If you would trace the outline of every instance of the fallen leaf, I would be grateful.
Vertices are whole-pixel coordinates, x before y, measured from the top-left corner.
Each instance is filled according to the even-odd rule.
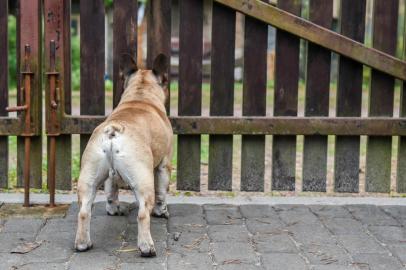
[[[12,253],[14,253],[23,254],[28,253],[37,248],[44,242],[42,241],[37,241],[33,242],[26,242],[19,245],[14,249],[10,252]]]
[[[138,248],[130,248],[126,249],[120,249],[115,251],[120,252],[124,252],[122,253],[129,252],[133,252],[138,251]]]

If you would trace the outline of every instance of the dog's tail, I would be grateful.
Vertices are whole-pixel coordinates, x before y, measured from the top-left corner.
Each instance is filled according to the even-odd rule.
[[[109,123],[104,129],[104,132],[108,137],[110,139],[114,138],[117,134],[118,133],[123,133],[125,128],[123,127],[125,126],[120,123],[114,122],[113,123]]]

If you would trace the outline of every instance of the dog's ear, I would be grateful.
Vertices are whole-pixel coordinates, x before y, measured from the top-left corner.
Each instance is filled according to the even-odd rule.
[[[124,78],[126,78],[137,71],[138,70],[137,66],[136,61],[133,57],[133,56],[127,53],[123,53],[121,56],[119,64],[120,68],[120,75]]]
[[[154,59],[152,71],[154,74],[158,79],[159,83],[163,85],[167,83],[168,79],[168,72],[169,64],[168,57],[165,55],[161,53]]]

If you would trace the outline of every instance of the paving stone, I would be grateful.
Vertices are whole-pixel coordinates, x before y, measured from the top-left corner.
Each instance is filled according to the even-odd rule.
[[[402,262],[405,267],[406,265],[406,243],[401,243],[403,244],[395,245],[391,245],[388,247],[393,254]]]
[[[253,236],[253,241],[256,247],[256,249],[259,253],[264,254],[279,252],[286,253],[299,253],[294,243],[291,239],[288,234],[276,234],[275,235],[269,234],[257,234]]]
[[[203,209],[201,206],[192,204],[169,204],[168,206],[168,210],[169,212],[171,217],[180,216],[202,215],[203,215]]]
[[[324,224],[333,234],[338,235],[360,234],[365,232],[365,229],[361,222],[358,221],[353,218],[333,218],[331,219],[327,219],[323,221]]]
[[[358,235],[339,235],[338,238],[339,240],[342,244],[351,254],[366,253],[387,253],[387,251],[378,243],[370,236],[366,234],[362,234]]]
[[[294,238],[295,241],[301,244],[306,244],[308,245],[313,244],[317,244],[321,245],[326,244],[334,244],[336,242],[330,232],[322,225],[317,223],[318,224],[294,224],[296,225],[286,227],[286,229],[290,235]]]
[[[111,269],[115,269],[119,262],[117,258],[113,255],[106,252],[100,251],[91,250],[86,252],[79,252],[74,254],[68,265],[68,270],[84,270],[82,269],[90,270]]]
[[[168,249],[172,252],[182,253],[193,252],[208,252],[209,250],[209,238],[207,234],[205,233],[182,233],[177,241],[173,239],[172,235],[168,236]]]
[[[34,234],[38,232],[45,223],[44,219],[23,218],[18,218],[14,219],[9,219],[4,225],[3,231],[4,233],[17,232],[32,233]]]
[[[326,245],[312,245],[305,245],[301,247],[303,251],[304,256],[309,260],[310,264],[317,265],[351,265],[351,259],[344,249],[336,244]]]
[[[207,224],[206,221],[203,216],[194,215],[192,216],[184,216],[186,217],[180,216],[170,217],[168,223],[168,232],[171,233],[178,232],[182,233],[187,232],[193,232],[197,233],[206,232],[206,228]]]
[[[69,246],[61,246],[55,245],[50,242],[44,241],[39,247],[33,250],[28,253],[22,255],[23,260],[29,263],[53,262],[58,263],[66,262],[72,256],[74,252],[73,245]]]
[[[237,207],[223,208],[215,208],[209,207],[211,208],[205,208],[205,214],[207,222],[207,224],[212,225],[229,225],[242,224],[243,222],[243,218],[238,208]]]
[[[41,232],[37,237],[38,242],[39,241],[44,241],[49,242],[51,246],[66,248],[71,249],[73,248],[76,234],[75,232],[65,232],[45,233]]]
[[[312,266],[311,270],[359,270],[359,268],[355,266],[351,265],[346,266],[340,265],[314,265],[316,266]]]
[[[98,216],[92,217],[91,226],[90,224],[91,239],[94,245],[100,247],[119,247],[124,240],[125,234],[127,227],[127,221],[125,217],[115,216]]]
[[[240,211],[243,217],[248,218],[260,218],[273,217],[278,218],[278,216],[275,210],[269,205],[241,205],[240,207]]]
[[[149,258],[141,257],[141,253],[137,247],[137,241],[128,242],[128,246],[122,247],[112,251],[112,252],[121,262],[130,263],[143,263],[162,264],[165,262],[167,255],[167,247],[166,242],[159,241],[159,242],[155,241],[154,243],[157,255],[157,256]]]
[[[382,254],[358,254],[353,256],[354,262],[360,269],[377,270],[399,270],[403,268],[403,267],[398,260],[394,257]]]
[[[313,213],[314,213],[319,217],[323,219],[340,218],[352,218],[352,216],[350,212],[342,206],[338,206],[320,205],[310,205],[309,207]]]
[[[283,269],[296,270],[305,270],[309,269],[309,268],[305,261],[298,254],[282,253],[272,253],[270,254],[266,254],[262,256],[262,264],[264,269],[269,270],[279,270]]]
[[[264,269],[260,266],[259,266],[248,264],[239,263],[238,261],[234,262],[233,262],[222,265],[218,265],[216,269],[219,270],[257,270]]]
[[[218,270],[235,269],[287,269],[336,270],[369,269],[399,269],[406,266],[406,246],[405,228],[401,224],[405,218],[406,207],[380,207],[359,205],[353,206],[317,206],[279,205],[275,206],[253,205],[246,206],[224,205],[171,205],[169,211],[171,216],[169,220],[156,218],[151,218],[151,231],[156,247],[158,256],[154,258],[142,258],[137,248],[137,231],[136,208],[131,206],[130,216],[120,216],[110,217],[105,214],[105,202],[95,204],[91,224],[91,234],[94,248],[88,252],[76,253],[73,249],[77,223],[77,204],[73,204],[65,218],[48,219],[44,225],[41,219],[11,219],[6,222],[0,221],[8,231],[0,231],[0,270],[24,265],[25,269],[193,269],[214,269]],[[26,254],[9,254],[10,250],[23,242],[43,241],[40,247]],[[352,258],[357,258],[356,263],[352,265]],[[178,241],[173,238],[176,233]]]
[[[347,206],[347,208],[354,216],[364,224],[369,225],[386,225],[393,226],[400,225],[400,223],[393,218],[382,210],[376,206],[372,205],[351,205]]]
[[[41,233],[52,234],[50,233],[67,232],[75,232],[77,227],[77,221],[75,220],[68,220],[64,218],[58,218],[56,219],[48,219],[46,222],[45,226],[41,229]]]
[[[141,263],[122,263],[120,269],[123,270],[135,270],[133,269],[140,270],[164,270],[166,269],[165,264],[160,264],[149,262],[145,262]]]
[[[3,219],[0,219],[0,233],[3,231],[5,222],[7,221]]]
[[[31,242],[35,240],[35,235],[32,233],[1,233],[0,236],[0,253],[5,252],[9,252],[13,249],[17,247],[19,245],[25,242]]]
[[[208,227],[208,234],[212,242],[248,242],[249,240],[249,233],[245,226],[243,225],[213,225]]]
[[[150,228],[152,237],[154,240],[165,241],[166,241],[168,232],[167,233],[167,228],[166,224],[158,223],[151,222]],[[138,234],[138,225],[136,224],[130,224],[127,228],[125,233],[125,237],[126,241],[135,240],[137,240]]]
[[[20,269],[18,268],[26,263],[20,254],[0,253],[0,270],[8,270],[13,269],[11,270],[18,269]]]
[[[45,270],[65,270],[66,268],[66,267],[65,263],[31,263],[18,267],[18,270],[40,270],[38,269]]]
[[[70,206],[66,213],[65,218],[67,220],[77,220],[78,212],[79,212],[79,208],[77,202],[73,202]]]
[[[286,226],[281,222],[279,218],[271,217],[264,217],[266,218],[260,217],[262,218],[251,218],[246,220],[246,224],[247,228],[252,234],[259,233],[264,234],[268,234],[277,233],[285,230],[286,232]]]
[[[389,215],[397,220],[405,226],[406,226],[406,207],[402,206],[379,206],[381,207],[377,207],[382,210]]]
[[[393,244],[400,243],[406,243],[406,229],[405,227],[389,226],[369,226],[368,229],[377,239],[383,242],[388,242]]]
[[[289,226],[289,225],[302,224],[321,224],[320,220],[312,213],[308,207],[302,206],[293,206],[289,208],[281,208],[275,207],[275,208],[279,215],[282,221]]]
[[[256,255],[250,243],[243,243],[239,242],[227,243],[221,242],[219,243],[211,243],[212,252],[216,263],[220,265],[229,262],[233,262],[237,261],[241,263],[250,264],[259,264],[259,260]]]
[[[204,270],[213,269],[213,264],[210,257],[207,253],[192,253],[184,253],[183,254],[177,253],[170,253],[168,256],[168,263],[167,261],[168,270]]]
[[[229,204],[205,204],[201,207],[203,207],[203,211],[212,210],[235,210],[239,211],[239,207],[241,206]]]

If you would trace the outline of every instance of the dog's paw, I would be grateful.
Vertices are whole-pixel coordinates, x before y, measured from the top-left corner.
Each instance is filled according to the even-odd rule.
[[[112,203],[106,203],[106,209],[107,215],[112,216],[120,216],[124,215],[124,211],[121,211],[120,206],[120,205]]]
[[[156,204],[153,209],[152,212],[152,216],[161,218],[165,218],[168,219],[169,217],[169,212],[168,212],[166,204],[164,205],[162,205]]]
[[[140,243],[138,247],[139,247],[141,254],[142,257],[155,257],[156,255],[156,250],[153,244],[149,244],[145,242],[141,243]]]
[[[75,245],[75,249],[80,252],[84,252],[90,250],[93,246],[92,242],[90,241],[86,243],[80,243],[76,242]]]

